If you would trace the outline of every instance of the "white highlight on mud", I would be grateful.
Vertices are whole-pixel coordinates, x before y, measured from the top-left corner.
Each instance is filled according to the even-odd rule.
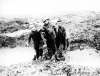
[[[96,68],[100,67],[100,55],[95,52],[95,49],[85,49],[81,51],[79,50],[75,50],[71,52],[70,51],[68,55],[70,56],[70,60],[69,60],[68,64],[75,65],[89,66],[92,67],[98,67]]]
[[[15,64],[27,62],[30,62],[33,58],[35,54],[35,52],[33,48],[31,48],[27,47],[29,48],[17,47],[12,49],[11,48],[1,49],[0,50],[0,65],[7,66],[9,66]]]

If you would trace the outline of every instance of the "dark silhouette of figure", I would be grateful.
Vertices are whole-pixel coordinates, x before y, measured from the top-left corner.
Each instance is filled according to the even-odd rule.
[[[56,41],[57,52],[56,56],[56,60],[59,60],[57,61],[61,60],[62,57],[64,61],[64,59],[65,59],[62,53],[64,49],[65,50],[67,45],[68,48],[69,44],[68,39],[66,39],[66,32],[64,27],[60,26],[59,25],[57,30],[57,28],[54,28],[56,33],[56,37],[55,41]]]
[[[32,31],[29,37],[29,44],[32,38],[34,44],[34,48],[36,51],[36,57],[35,55],[34,60],[38,59],[41,55],[42,58],[43,52],[43,48],[42,50],[43,44],[44,46],[43,40],[41,36],[41,32],[40,32],[36,30],[34,31]]]
[[[44,23],[43,29],[42,30],[45,34],[45,36],[44,36],[46,40],[48,52],[48,56],[49,58],[47,59],[51,59],[53,55],[55,55],[56,50],[57,50],[55,41],[56,35],[54,30],[52,26],[49,22],[49,19],[47,19]]]
[[[56,43],[57,49],[61,46],[59,45],[63,45],[63,50],[65,50],[66,46],[66,32],[64,27],[60,26],[58,27],[58,31],[56,35]],[[67,46],[68,48],[68,44],[67,42]]]

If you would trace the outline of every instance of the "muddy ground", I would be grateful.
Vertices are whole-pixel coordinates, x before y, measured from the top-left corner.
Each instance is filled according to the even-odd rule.
[[[1,51],[3,51],[1,55],[0,56],[0,76],[99,76],[100,74],[100,56],[96,51],[95,49],[88,48],[81,50],[78,49],[70,52],[69,51],[64,54],[65,58],[65,60],[63,61],[56,61],[52,59],[53,60],[40,61],[42,60],[32,61],[32,59],[34,54],[34,50],[33,49],[28,47],[29,48],[25,48],[17,47],[17,48],[2,50],[4,49],[0,50]],[[18,52],[21,51],[23,52]]]

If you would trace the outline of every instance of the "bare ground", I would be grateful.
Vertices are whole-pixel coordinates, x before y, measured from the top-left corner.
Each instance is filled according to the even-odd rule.
[[[0,76],[99,76],[100,74],[100,58],[99,53],[98,55],[95,51],[95,49],[88,48],[83,50],[76,50],[69,52],[68,51],[65,55],[64,53],[65,59],[65,61],[63,61],[55,62],[54,60],[50,61],[52,60],[43,61],[37,60],[39,61],[32,61],[33,56],[34,54],[34,50],[31,48],[21,48],[17,47],[19,48],[10,49],[2,50],[4,49],[0,50],[0,52],[2,51],[2,54],[0,56],[0,63],[1,61],[0,66],[1,64],[0,69]],[[7,52],[5,51],[7,50]]]

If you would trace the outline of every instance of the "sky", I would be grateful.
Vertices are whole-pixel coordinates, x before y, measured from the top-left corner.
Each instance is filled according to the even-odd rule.
[[[23,17],[23,16],[25,17],[30,16],[34,17],[47,16],[53,16],[65,14],[70,12],[85,11],[100,11],[100,1],[98,0],[0,0],[0,17]]]

